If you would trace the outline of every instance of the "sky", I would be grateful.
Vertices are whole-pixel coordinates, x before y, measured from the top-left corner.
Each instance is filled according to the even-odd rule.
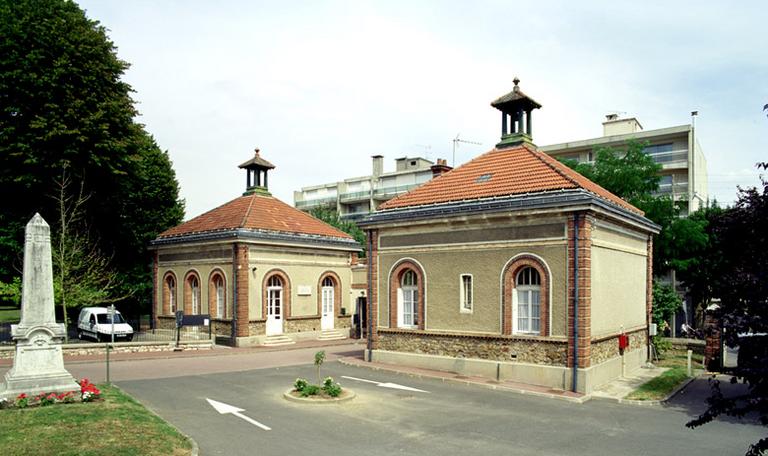
[[[637,118],[646,130],[689,124],[691,111],[697,110],[696,134],[708,162],[709,196],[725,204],[735,201],[738,187],[759,185],[757,162],[768,161],[768,112],[761,110],[768,101],[768,10],[762,1],[720,2],[696,1],[452,1],[301,1],[87,0],[78,2],[89,17],[104,24],[120,58],[132,65],[123,78],[134,88],[140,122],[170,156],[185,200],[187,220],[235,198],[245,190],[245,173],[236,166],[252,157],[254,148],[277,167],[269,175],[270,192],[291,205],[295,189],[371,174],[371,155],[384,155],[385,171],[394,171],[394,158],[420,156],[452,159],[452,140],[456,137],[482,145],[459,144],[454,161],[458,165],[494,147],[500,136],[499,114],[489,102],[511,90],[516,75],[522,90],[544,106],[533,114],[533,142],[543,145],[600,137],[606,113]]]

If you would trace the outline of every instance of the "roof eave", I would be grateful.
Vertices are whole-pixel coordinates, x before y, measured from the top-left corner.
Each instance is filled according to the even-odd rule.
[[[643,216],[596,196],[590,192],[582,189],[572,189],[532,194],[511,195],[504,197],[489,198],[392,209],[376,212],[357,223],[362,228],[373,228],[392,221],[411,220],[423,220],[438,216],[467,215],[484,212],[497,212],[549,208],[561,208],[567,210],[573,210],[586,204],[596,206],[618,217],[628,219],[655,235],[660,231],[661,227]]]
[[[153,239],[150,243],[150,249],[155,249],[163,246],[220,240],[230,240],[235,241],[240,240],[251,241],[278,242],[293,245],[310,246],[357,252],[362,250],[361,246],[353,239],[332,237],[328,236],[258,230],[252,230],[239,228],[234,229],[183,234]]]

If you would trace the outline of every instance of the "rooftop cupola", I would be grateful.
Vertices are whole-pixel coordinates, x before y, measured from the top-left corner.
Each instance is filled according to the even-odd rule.
[[[268,171],[276,167],[260,156],[260,149],[256,148],[254,157],[240,165],[239,168],[246,170],[247,178],[247,188],[244,195],[247,195],[257,193],[269,195],[268,186]]]
[[[541,108],[540,104],[523,93],[519,87],[519,78],[515,77],[514,81],[514,87],[512,92],[500,97],[491,103],[491,106],[501,111],[502,115],[502,127],[501,142],[496,145],[497,148],[501,148],[514,146],[526,143],[532,144],[532,117],[531,113],[534,109]]]

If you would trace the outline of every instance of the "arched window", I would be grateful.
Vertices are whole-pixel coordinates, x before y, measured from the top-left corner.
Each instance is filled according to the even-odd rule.
[[[401,326],[406,327],[418,327],[418,310],[419,294],[417,274],[414,271],[409,269],[404,272],[401,277],[400,289],[402,294],[401,319]]]
[[[225,283],[224,278],[220,272],[216,271],[211,276],[209,284],[209,307],[212,317],[217,318],[226,318],[226,304]]]
[[[285,271],[278,269],[273,269],[266,272],[263,278],[261,292],[262,317],[267,319],[268,324],[271,320],[273,325],[273,330],[278,330],[278,321],[282,329],[282,321],[291,317],[291,279]]]
[[[519,271],[516,278],[517,308],[517,332],[538,333],[540,329],[541,279],[537,270],[531,267],[525,267]]]
[[[165,278],[163,282],[163,314],[167,315],[172,314],[177,310],[176,299],[176,282],[175,278],[172,273],[168,273]]]
[[[185,281],[184,300],[184,313],[188,315],[194,315],[200,313],[201,294],[199,277],[196,272],[190,272],[187,276]]]

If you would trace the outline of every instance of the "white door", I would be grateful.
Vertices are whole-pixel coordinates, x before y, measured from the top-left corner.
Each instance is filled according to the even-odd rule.
[[[278,335],[283,333],[282,306],[282,295],[283,291],[282,287],[282,283],[278,277],[271,277],[269,283],[270,285],[267,289],[267,306],[266,329],[266,335]]]
[[[329,330],[334,328],[334,290],[332,278],[326,278],[323,282],[321,290],[322,315],[321,320],[321,330]]]

